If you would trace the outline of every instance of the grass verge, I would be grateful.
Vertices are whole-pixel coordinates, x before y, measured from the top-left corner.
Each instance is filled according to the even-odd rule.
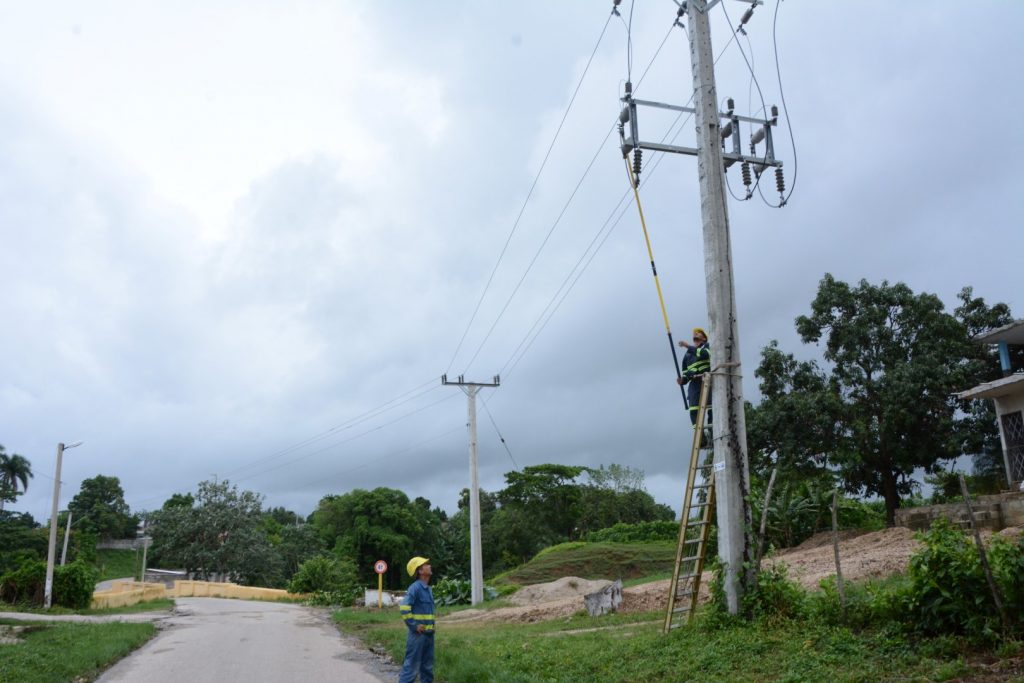
[[[96,565],[100,571],[99,581],[131,577],[138,578],[138,574],[141,570],[141,555],[136,550],[98,549],[97,554]]]
[[[14,622],[15,627],[28,626],[26,630],[18,635],[21,642],[10,644],[0,644],[0,681],[16,681],[20,683],[43,683],[92,681],[106,668],[149,640],[156,631],[151,623],[108,623],[98,624],[23,622]]]
[[[582,616],[536,624],[450,624],[438,623],[436,672],[439,683],[514,683],[594,680],[623,682],[696,680],[707,681],[813,681],[856,682],[899,680],[949,680],[971,674],[972,663],[993,655],[971,649],[963,640],[951,638],[917,639],[884,629],[859,631],[804,622],[732,625],[715,629],[696,627],[678,629],[666,637],[660,633],[661,614],[653,613],[610,616],[597,619]],[[396,612],[379,613],[344,609],[333,615],[343,631],[359,636],[367,645],[387,651],[397,663],[402,661],[406,631]],[[1001,656],[1024,656],[1019,643]]]
[[[174,607],[175,603],[174,599],[156,599],[127,606],[102,609],[85,609],[75,610],[55,605],[48,610],[38,607],[26,607],[19,605],[12,605],[0,602],[0,611],[17,612],[32,614],[36,614],[44,618],[48,615],[93,615],[97,616],[136,613],[156,611],[168,611]]]
[[[546,582],[565,576],[575,576],[586,579],[621,578],[625,580],[671,572],[674,564],[676,544],[672,542],[618,543],[603,542],[597,543],[571,542],[547,548],[522,566],[496,576],[487,583],[502,584],[527,585]]]

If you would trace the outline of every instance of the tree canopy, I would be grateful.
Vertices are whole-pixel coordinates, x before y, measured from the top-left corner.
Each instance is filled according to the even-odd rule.
[[[960,295],[963,305],[950,315],[934,294],[916,294],[904,283],[874,285],[863,279],[854,287],[827,274],[821,281],[809,315],[798,316],[795,326],[804,344],[822,344],[826,369],[811,361],[800,361],[781,351],[775,341],[764,349],[757,373],[765,400],[751,411],[751,450],[775,454],[779,463],[796,469],[834,466],[847,492],[878,495],[885,500],[887,520],[891,525],[902,497],[912,492],[914,470],[936,473],[941,463],[965,453],[992,427],[972,420],[952,394],[973,385],[990,366],[984,352],[970,341],[971,334],[1010,316],[1004,304],[989,308],[966,288]]]
[[[281,557],[275,553],[263,527],[262,496],[251,491],[240,491],[226,479],[220,482],[200,481],[192,506],[176,504],[151,513],[151,535],[153,539],[154,560],[169,566],[180,566],[197,578],[204,579],[217,576],[243,584],[272,586],[283,584]]]
[[[139,519],[131,514],[118,477],[98,475],[82,481],[80,490],[69,503],[68,508],[73,514],[76,526],[81,530],[93,533],[103,538],[134,538]]]
[[[14,502],[19,495],[27,490],[28,482],[33,476],[30,460],[18,454],[7,454],[4,447],[0,444],[0,511],[3,511],[5,502]]]

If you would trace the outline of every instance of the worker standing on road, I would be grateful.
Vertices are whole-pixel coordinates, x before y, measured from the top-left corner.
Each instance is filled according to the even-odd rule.
[[[418,556],[411,558],[407,564],[407,571],[410,576],[415,578],[400,606],[401,614],[408,628],[405,657],[399,679],[399,683],[413,683],[418,675],[421,683],[433,683],[435,610],[434,601],[429,583],[433,571],[428,558]]]
[[[696,327],[693,331],[693,344],[683,340],[678,342],[679,346],[687,348],[681,364],[682,377],[677,380],[680,385],[687,385],[687,395],[691,424],[696,425],[703,379],[702,375],[711,370],[711,355],[706,332],[702,328]],[[712,421],[712,413],[709,405],[705,419],[705,424],[710,425]]]

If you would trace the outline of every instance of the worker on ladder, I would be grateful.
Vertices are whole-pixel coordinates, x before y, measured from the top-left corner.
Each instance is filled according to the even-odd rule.
[[[696,425],[697,421],[701,391],[703,380],[703,374],[709,372],[711,368],[711,355],[706,332],[701,327],[694,327],[692,344],[684,340],[678,342],[679,346],[687,349],[681,363],[681,376],[677,380],[678,384],[687,386],[687,393],[689,412],[691,424]],[[712,422],[712,413],[710,405],[707,409],[704,424],[708,427]],[[701,447],[706,446],[706,437],[702,434]]]

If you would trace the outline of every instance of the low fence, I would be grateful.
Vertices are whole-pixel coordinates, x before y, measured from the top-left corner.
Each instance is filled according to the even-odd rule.
[[[285,590],[246,586],[229,583],[218,583],[202,581],[184,580],[176,580],[172,589],[162,583],[140,582],[124,580],[114,581],[110,590],[94,592],[91,605],[94,610],[127,606],[150,600],[183,597],[212,597],[270,601],[303,599],[307,595],[290,593]]]
[[[1007,527],[1024,526],[1024,493],[1013,492],[994,495],[984,495],[973,498],[972,504],[976,523],[980,528],[998,531]],[[961,503],[950,503],[946,504],[897,509],[895,521],[896,525],[916,530],[926,530],[937,518],[945,518],[958,525],[965,526],[969,525],[966,507]]]

